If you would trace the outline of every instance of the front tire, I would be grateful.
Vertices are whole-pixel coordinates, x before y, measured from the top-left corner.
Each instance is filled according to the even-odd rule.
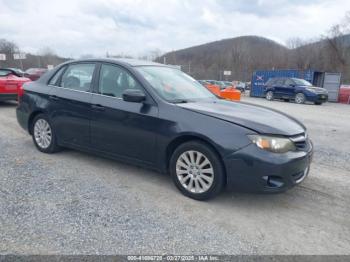
[[[322,102],[315,102],[315,105],[322,105]]]
[[[272,91],[268,91],[266,94],[266,98],[268,101],[272,101],[274,98],[274,93]]]
[[[174,152],[170,160],[169,169],[170,167],[170,173],[176,186],[184,195],[197,200],[204,200],[212,198],[219,194],[223,189],[225,182],[225,176],[223,166],[218,156],[211,147],[200,141],[191,141],[180,145]]]
[[[305,95],[302,93],[297,93],[295,97],[295,102],[298,104],[304,104],[306,100]]]
[[[31,132],[33,141],[38,150],[44,153],[53,153],[59,151],[59,147],[56,142],[55,132],[54,131],[51,124],[49,119],[46,115],[42,114],[39,114],[33,119],[31,127]]]

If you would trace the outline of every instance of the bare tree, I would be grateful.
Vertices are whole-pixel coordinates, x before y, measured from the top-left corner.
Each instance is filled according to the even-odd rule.
[[[12,67],[15,63],[13,56],[14,53],[18,52],[18,46],[13,42],[9,41],[5,39],[0,39],[0,52],[1,54],[5,54],[7,59],[4,61],[0,61],[0,67]]]

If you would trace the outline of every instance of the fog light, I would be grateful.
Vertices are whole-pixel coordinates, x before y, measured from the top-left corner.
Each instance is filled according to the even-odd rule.
[[[283,186],[284,184],[282,178],[277,176],[263,176],[262,179],[266,181],[267,186],[273,188],[279,188]]]

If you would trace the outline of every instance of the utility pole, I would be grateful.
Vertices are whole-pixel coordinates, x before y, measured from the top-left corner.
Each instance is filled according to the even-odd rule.
[[[166,57],[164,55],[163,60],[163,64],[166,64]]]
[[[189,68],[188,72],[189,70],[188,74],[191,74],[191,62],[189,62],[188,68]]]
[[[22,59],[18,59],[20,60],[20,65],[22,72],[23,70],[23,64]]]

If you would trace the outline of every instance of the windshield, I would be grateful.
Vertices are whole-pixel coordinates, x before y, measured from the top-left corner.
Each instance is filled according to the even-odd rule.
[[[293,78],[293,80],[296,84],[297,85],[307,86],[311,86],[313,85],[309,82],[303,79]]]
[[[215,81],[215,84],[221,87],[225,87],[225,83],[219,81]]]
[[[142,67],[135,67],[151,85],[154,89],[161,97],[170,102],[183,102],[206,99],[215,98],[213,94],[200,84],[194,79],[188,75],[177,69],[167,67],[155,66],[140,66]]]
[[[22,69],[14,68],[9,68],[7,69],[12,70],[21,74],[25,73],[23,72],[25,71],[20,70]]]

